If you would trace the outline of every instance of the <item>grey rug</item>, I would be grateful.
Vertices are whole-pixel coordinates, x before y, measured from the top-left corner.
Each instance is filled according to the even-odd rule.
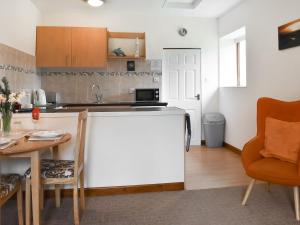
[[[84,225],[293,225],[300,224],[295,219],[293,201],[292,188],[276,186],[271,186],[271,193],[268,192],[265,185],[260,184],[255,186],[251,196],[246,207],[241,207],[241,199],[246,187],[227,188],[206,190],[173,192],[153,193],[87,198],[87,208],[82,217],[81,224]],[[43,212],[43,225],[69,225],[73,224],[72,204],[72,199],[68,198],[63,200],[62,208],[56,209],[54,205],[54,200],[48,200],[45,208]],[[17,225],[17,221],[15,201],[12,201],[2,208],[2,225]]]

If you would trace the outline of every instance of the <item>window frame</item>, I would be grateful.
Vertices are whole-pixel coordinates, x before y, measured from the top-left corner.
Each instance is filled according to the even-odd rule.
[[[248,86],[247,83],[247,47],[246,32],[246,28],[245,26],[233,32],[222,37],[220,37],[220,43],[219,54],[223,51],[223,45],[226,48],[227,45],[226,42],[230,43],[230,39],[233,43],[232,44],[234,55],[231,60],[232,64],[232,71],[235,71],[234,74],[231,79],[235,79],[230,82],[229,83],[225,81],[227,77],[223,75],[229,72],[227,72],[222,70],[223,66],[222,67],[224,61],[220,61],[224,59],[224,55],[219,55],[220,58],[219,64],[220,68],[219,76],[221,76],[219,79],[221,83],[219,85],[220,88],[245,88]],[[221,80],[222,80],[226,82],[222,83]]]
[[[241,42],[245,41],[246,46],[247,45],[246,38],[244,37],[242,38],[241,38],[237,40],[235,40],[236,42],[236,58],[237,80],[237,86],[235,86],[239,88],[243,88],[247,87],[247,83],[246,81],[246,86],[242,86],[241,83],[241,54],[242,56],[241,51]],[[246,80],[247,78],[247,71],[245,71],[246,73]],[[247,51],[244,53],[247,54]],[[246,58],[246,55],[245,56]]]
[[[240,66],[241,68],[240,62],[241,64],[240,55],[241,57],[240,46],[240,41],[239,41],[237,42],[236,43],[236,63],[237,69],[236,67],[237,71],[237,87],[241,87],[240,76],[241,78],[241,70]]]

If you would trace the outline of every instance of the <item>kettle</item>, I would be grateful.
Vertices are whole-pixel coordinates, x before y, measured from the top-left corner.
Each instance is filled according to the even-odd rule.
[[[45,91],[42,89],[36,89],[38,90],[33,90],[33,95],[32,93],[33,101],[33,105],[38,106],[36,105],[40,106],[45,105],[47,104]]]

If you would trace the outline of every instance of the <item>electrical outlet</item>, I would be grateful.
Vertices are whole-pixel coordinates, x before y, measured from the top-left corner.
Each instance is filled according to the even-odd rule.
[[[128,93],[130,94],[134,94],[135,92],[135,88],[129,88]]]
[[[159,81],[159,77],[153,77],[153,81],[154,83],[158,83]]]

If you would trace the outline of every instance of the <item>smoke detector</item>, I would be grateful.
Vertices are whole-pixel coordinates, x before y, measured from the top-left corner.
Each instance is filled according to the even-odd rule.
[[[164,0],[163,6],[161,7],[165,8],[169,8],[186,9],[194,9],[198,7],[198,5],[203,1],[201,0]]]

